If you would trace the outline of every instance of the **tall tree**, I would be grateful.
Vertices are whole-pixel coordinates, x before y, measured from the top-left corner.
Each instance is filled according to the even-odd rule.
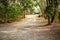
[[[53,22],[55,18],[56,13],[58,6],[58,0],[46,0],[47,4],[46,11],[48,18],[48,24],[54,23]]]

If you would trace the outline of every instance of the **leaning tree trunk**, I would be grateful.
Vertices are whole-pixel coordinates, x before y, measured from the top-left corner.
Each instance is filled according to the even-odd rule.
[[[54,13],[54,14],[51,19],[51,23],[53,23],[55,18],[56,12],[55,10]]]
[[[48,17],[48,25],[50,25],[51,24],[50,19],[50,17]]]

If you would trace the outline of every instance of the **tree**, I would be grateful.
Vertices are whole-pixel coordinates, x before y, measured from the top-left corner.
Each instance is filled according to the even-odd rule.
[[[58,17],[60,23],[60,0],[58,0]]]
[[[20,16],[22,16],[22,6],[19,4],[15,2],[14,1],[14,0],[13,1],[9,0],[0,0],[0,21],[5,23],[8,22],[15,20]]]
[[[47,3],[46,12],[48,19],[48,24],[54,23],[53,22],[55,18],[56,13],[58,8],[58,0],[46,0]]]
[[[5,13],[7,13],[8,1],[9,0],[0,0],[0,17],[2,21],[6,21],[7,14]]]
[[[0,0],[0,21],[5,22],[11,21],[12,20],[13,21],[17,19],[18,17],[23,16],[23,13],[25,18],[25,14],[29,8],[30,12],[31,11],[34,4],[33,1],[35,0]]]
[[[23,0],[25,1],[20,0],[20,2],[23,8],[24,14],[25,16],[25,11],[29,9],[31,12],[33,5],[34,7],[34,0]]]

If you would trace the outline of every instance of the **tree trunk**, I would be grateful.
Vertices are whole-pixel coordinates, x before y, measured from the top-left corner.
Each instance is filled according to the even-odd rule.
[[[51,24],[49,15],[48,17],[48,25],[50,25]]]
[[[55,10],[54,14],[51,19],[51,23],[53,23],[55,18],[56,12]]]
[[[60,24],[60,13],[58,16],[59,22]]]

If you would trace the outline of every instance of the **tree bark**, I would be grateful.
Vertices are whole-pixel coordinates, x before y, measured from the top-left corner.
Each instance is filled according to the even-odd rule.
[[[51,24],[50,19],[50,17],[48,17],[48,25],[50,25]]]
[[[60,24],[60,13],[58,16],[59,22]]]
[[[54,14],[51,19],[51,23],[53,23],[55,18],[56,12],[55,10],[54,13]]]

